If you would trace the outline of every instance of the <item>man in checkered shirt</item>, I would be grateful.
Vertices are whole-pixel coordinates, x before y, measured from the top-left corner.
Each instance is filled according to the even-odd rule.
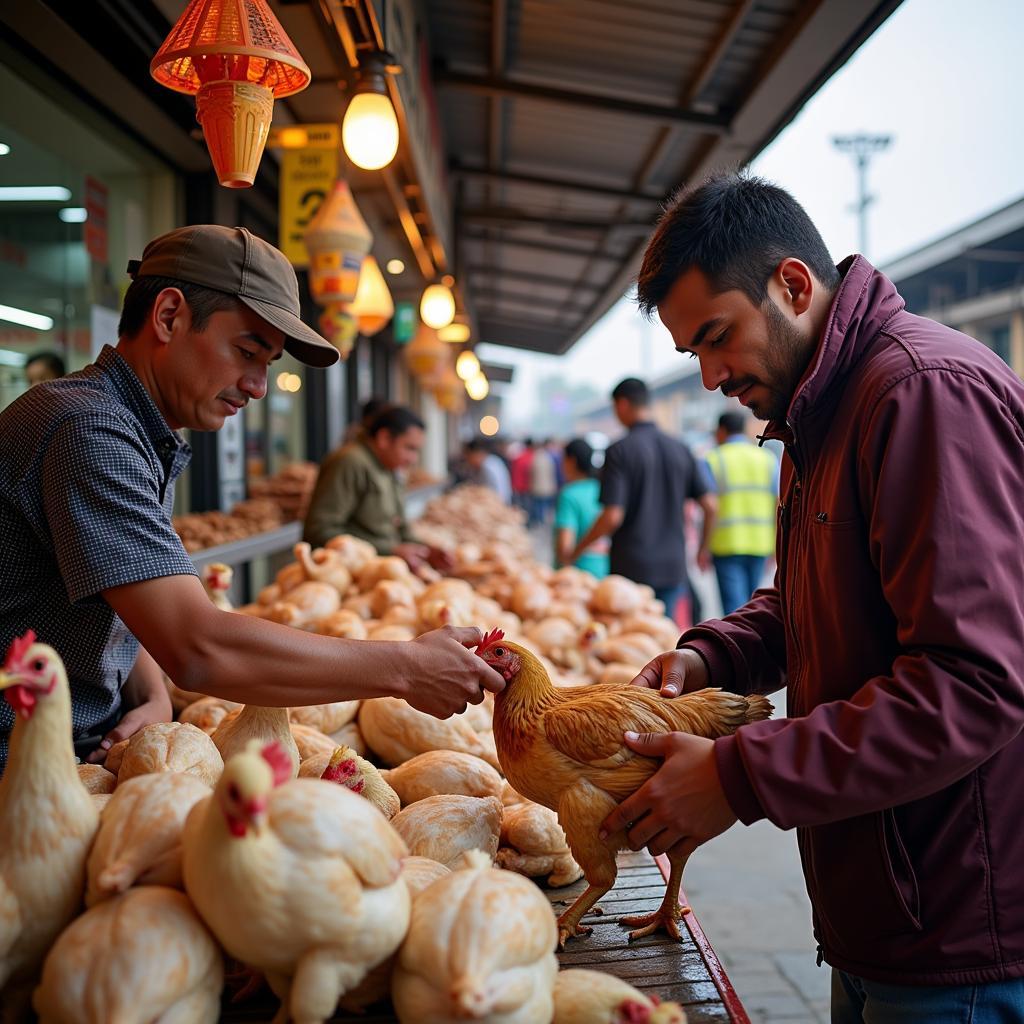
[[[30,628],[63,657],[71,687],[74,740],[78,756],[101,762],[110,746],[152,722],[170,720],[171,710],[160,669],[184,689],[263,706],[295,706],[392,695],[438,717],[447,717],[503,687],[502,677],[469,651],[483,635],[477,628],[436,630],[408,643],[353,641],[319,636],[213,607],[170,522],[174,483],[191,456],[178,430],[217,430],[249,402],[266,395],[268,367],[285,350],[310,366],[325,367],[337,361],[338,351],[301,321],[296,275],[282,252],[243,229],[200,224],[172,231],[147,245],[141,263],[132,261],[116,349],[106,346],[95,363],[66,378],[37,385],[0,414],[0,654]],[[14,711],[0,700],[0,768],[5,764]]]

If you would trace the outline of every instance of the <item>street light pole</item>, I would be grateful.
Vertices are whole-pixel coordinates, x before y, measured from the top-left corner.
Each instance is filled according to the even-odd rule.
[[[869,194],[867,188],[867,167],[871,156],[887,148],[893,138],[888,135],[875,135],[860,134],[848,136],[834,136],[832,142],[837,149],[854,157],[858,174],[858,199],[852,208],[858,214],[859,236],[859,252],[866,256],[868,247],[867,230],[867,208],[875,197]]]

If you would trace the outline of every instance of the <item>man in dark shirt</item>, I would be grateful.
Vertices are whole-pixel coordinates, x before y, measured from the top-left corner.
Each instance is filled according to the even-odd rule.
[[[607,449],[603,470],[600,500],[604,510],[573,551],[570,564],[597,539],[611,534],[610,572],[653,587],[657,598],[665,604],[666,614],[672,616],[678,600],[688,591],[684,526],[684,505],[687,500],[695,500],[704,512],[703,548],[715,520],[716,500],[708,491],[697,463],[686,445],[660,431],[651,418],[649,392],[643,381],[627,377],[611,392],[616,416],[630,432]]]
[[[313,367],[335,363],[338,352],[300,320],[298,287],[293,269],[280,251],[242,229],[203,225],[174,230],[148,244],[141,262],[128,265],[134,280],[126,294],[116,349],[105,347],[96,363],[75,375],[35,386],[0,415],[0,654],[30,629],[57,650],[66,665],[71,690],[73,733],[79,755],[101,759],[112,744],[150,723],[170,717],[160,669],[186,690],[267,706],[305,705],[389,694],[404,697],[420,710],[445,717],[483,699],[481,686],[501,690],[501,677],[466,649],[483,636],[476,628],[434,631],[408,644],[357,642],[319,636],[213,607],[169,521],[174,483],[191,454],[178,430],[217,430],[250,401],[266,395],[268,367],[285,350]],[[0,700],[0,768],[5,762],[13,709]]]

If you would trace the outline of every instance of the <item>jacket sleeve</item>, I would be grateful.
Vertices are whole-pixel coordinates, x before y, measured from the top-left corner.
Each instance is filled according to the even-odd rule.
[[[315,546],[320,546],[334,536],[349,532],[349,521],[357,509],[365,489],[361,469],[355,460],[340,456],[327,458],[321,467],[307,513],[304,528],[304,539]]]
[[[708,667],[710,685],[743,694],[770,694],[786,684],[785,637],[778,589],[774,585],[757,591],[746,604],[722,619],[706,621],[686,631],[676,646],[692,648],[701,655]]]
[[[783,828],[824,824],[923,798],[963,778],[1017,736],[1024,725],[1024,685],[1021,654],[1024,617],[1024,487],[1024,425],[986,383],[963,370],[930,368],[903,378],[882,395],[869,416],[855,464],[872,559],[896,622],[897,654],[890,674],[869,679],[850,699],[821,704],[804,718],[756,723],[716,742],[716,757],[726,797],[745,823],[765,816]]]

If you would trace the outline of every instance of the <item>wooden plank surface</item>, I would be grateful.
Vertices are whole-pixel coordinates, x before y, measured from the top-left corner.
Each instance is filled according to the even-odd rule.
[[[636,988],[684,1005],[689,1024],[750,1024],[723,969],[692,914],[685,915],[684,942],[676,943],[663,933],[628,942],[628,928],[619,923],[624,915],[653,912],[660,904],[666,887],[661,866],[645,852],[620,854],[616,885],[598,904],[605,912],[586,916],[582,922],[593,927],[592,934],[571,939],[558,956],[560,967],[598,970],[620,977]],[[272,1020],[277,1002],[269,995],[260,995],[242,1006],[225,1006],[221,1024],[255,1024]],[[391,1007],[383,1004],[360,1014],[340,1012],[331,1021],[370,1024],[397,1024]],[[584,880],[560,889],[543,889],[558,915],[587,887]]]

